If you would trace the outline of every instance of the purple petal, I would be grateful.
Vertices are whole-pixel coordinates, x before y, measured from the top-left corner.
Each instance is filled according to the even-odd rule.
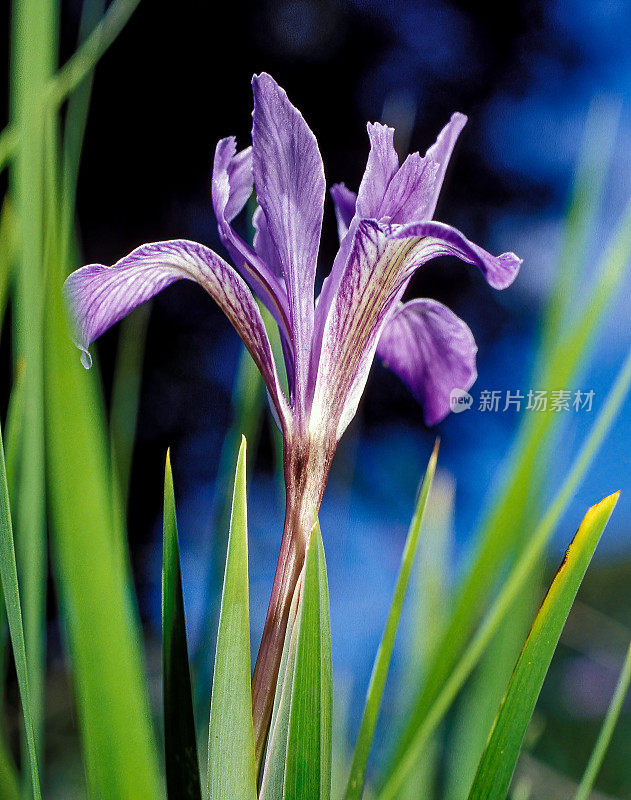
[[[450,411],[450,395],[453,389],[469,390],[477,378],[476,359],[477,347],[469,327],[449,309],[437,301],[426,299],[418,299],[399,306],[385,324],[377,348],[377,354],[389,368],[396,372],[422,406],[427,425],[435,425],[447,416]]]
[[[73,272],[66,281],[64,288],[72,309],[78,338],[78,345],[83,351],[82,361],[87,368],[91,363],[87,347],[105,331],[135,308],[178,279],[188,279],[198,282],[215,300],[238,332],[257,365],[265,381],[279,419],[287,425],[289,411],[279,383],[270,345],[259,309],[248,286],[232,267],[211,250],[197,243],[185,240],[175,240],[142,245],[112,266],[92,264]]]
[[[241,211],[252,192],[253,187],[252,166],[252,147],[236,153],[236,141],[233,136],[218,141],[215,153],[212,180],[212,200],[221,241],[228,251],[233,262],[239,271],[251,285],[261,300],[273,315],[285,339],[290,340],[288,317],[288,304],[285,290],[274,271],[274,266],[269,264],[235,233],[230,223]]]
[[[381,220],[386,218],[392,223],[403,223],[422,220],[431,218],[433,209],[431,208],[435,192],[436,176],[439,168],[437,163],[430,159],[421,157],[417,152],[408,156],[403,164],[388,185],[376,218]]]
[[[357,196],[357,215],[362,218],[381,219],[380,210],[383,199],[389,184],[399,168],[398,157],[393,143],[394,129],[379,123],[368,123],[367,127],[371,146],[365,170]]]
[[[436,176],[433,196],[424,218],[429,219],[433,217],[446,172],[457,138],[467,122],[467,116],[456,111],[452,116],[450,120],[440,133],[436,141],[427,151],[425,156],[438,164],[438,170]]]
[[[357,198],[357,194],[346,187],[345,183],[338,183],[331,187],[330,192],[334,205],[338,231],[338,236],[341,243],[347,232],[355,213]]]
[[[399,226],[382,226],[389,239],[412,240],[420,237],[422,244],[420,249],[415,249],[412,259],[407,259],[408,278],[414,270],[433,258],[442,255],[453,255],[468,263],[478,266],[489,284],[496,289],[506,289],[517,276],[522,260],[513,253],[509,252],[494,256],[470,241],[456,229],[446,224],[434,221],[428,221]]]
[[[348,244],[349,254],[337,288],[330,298],[328,314],[323,322],[317,376],[315,383],[311,416],[313,426],[326,428],[327,435],[339,439],[355,413],[366,382],[381,330],[389,312],[396,304],[404,288],[400,265],[414,245],[406,241],[388,240],[376,221],[353,221],[354,234],[348,234],[341,248]]]
[[[316,426],[337,424],[336,430],[328,433],[339,437],[354,415],[363,390],[383,326],[398,304],[414,271],[438,255],[455,255],[480,267],[488,282],[496,288],[504,288],[512,282],[521,262],[514,254],[508,252],[496,258],[470,242],[456,230],[440,223],[431,222],[402,226],[385,225],[373,220],[362,220],[351,223],[355,235],[345,237],[340,253],[348,244],[349,253],[337,287],[327,299],[328,312],[324,320],[317,319],[322,328],[319,361],[315,382],[312,417]]]
[[[287,289],[290,320],[294,346],[296,397],[299,416],[304,406],[308,375],[314,308],[314,287],[322,221],[325,189],[324,171],[316,139],[300,113],[289,101],[286,94],[270,76],[264,73],[253,78],[254,105],[252,138],[254,179],[259,203],[264,213],[270,238],[278,254]]]

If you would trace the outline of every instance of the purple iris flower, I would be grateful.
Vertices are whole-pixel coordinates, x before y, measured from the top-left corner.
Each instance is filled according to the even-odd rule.
[[[422,405],[427,423],[436,424],[448,414],[450,392],[455,388],[468,390],[476,378],[476,345],[468,326],[445,306],[429,298],[401,302],[413,272],[438,255],[454,255],[478,267],[491,287],[502,290],[514,280],[521,262],[512,252],[494,257],[453,228],[432,219],[449,159],[467,117],[455,113],[425,155],[410,154],[400,166],[393,144],[393,129],[377,123],[367,125],[371,151],[357,195],[340,183],[331,188],[341,245],[318,299],[313,300],[326,187],[322,160],[314,134],[281,87],[266,73],[253,77],[254,100],[252,146],[237,152],[235,138],[221,139],[216,148],[212,180],[212,200],[220,237],[234,266],[205,246],[183,239],[143,245],[112,266],[92,264],[75,271],[67,280],[66,289],[73,308],[84,365],[89,366],[88,345],[130,311],[178,279],[196,280],[217,302],[240,335],[264,378],[273,412],[284,437],[287,509],[280,557],[253,683],[253,703],[259,758],[265,740],[290,602],[301,570],[314,510],[319,508],[336,444],[355,413],[376,352],[402,379]],[[253,292],[271,313],[280,330],[290,397],[284,395],[263,320]],[[251,246],[234,231],[231,223],[243,209],[254,188],[258,204],[253,217],[255,236]]]

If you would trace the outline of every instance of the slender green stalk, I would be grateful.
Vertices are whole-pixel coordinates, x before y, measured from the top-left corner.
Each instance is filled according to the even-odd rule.
[[[363,714],[353,756],[347,788],[344,796],[345,800],[360,800],[363,790],[366,768],[388,673],[398,627],[415,555],[417,550],[425,511],[437,463],[439,442],[437,439],[429,461],[404,549],[390,609],[371,675]]]
[[[30,777],[34,800],[41,800],[41,796],[34,722],[31,710],[33,706],[30,696],[29,675],[19,588],[8,489],[6,479],[6,474],[2,436],[0,431],[0,579],[4,592],[4,599],[14,656],[17,677],[24,717],[27,759],[30,770]]]
[[[103,18],[76,52],[45,86],[40,88],[41,95],[37,100],[55,111],[66,98],[88,75],[118,36],[139,4],[141,0],[114,0]],[[14,121],[0,133],[0,172],[17,152],[21,138],[20,125]],[[52,9],[53,3],[47,3],[42,0],[42,6],[49,5]],[[16,7],[24,0],[17,0]]]
[[[604,721],[575,796],[574,800],[588,800],[609,745],[631,682],[631,643],[628,649],[618,681]]]
[[[610,429],[631,384],[631,350],[626,359],[609,394],[604,406],[574,462],[571,469],[543,518],[529,539],[527,546],[511,571],[500,592],[470,643],[443,684],[441,689],[429,707],[423,721],[388,775],[378,800],[392,800],[408,774],[417,762],[425,744],[442,719],[489,644],[519,593],[531,578],[533,568],[541,556],[554,531],[559,520]]]
[[[57,58],[57,3],[50,0],[15,0],[13,7],[13,24],[11,78],[11,122],[27,134],[20,138],[11,179],[11,190],[19,231],[19,254],[14,297],[16,359],[24,363],[24,401],[19,472],[16,490],[18,501],[15,520],[17,564],[21,582],[25,638],[28,661],[31,709],[37,747],[41,745],[42,731],[45,655],[44,620],[45,615],[47,558],[45,494],[43,346],[45,238],[44,203],[44,172],[50,113],[41,103],[42,93],[54,71]]]

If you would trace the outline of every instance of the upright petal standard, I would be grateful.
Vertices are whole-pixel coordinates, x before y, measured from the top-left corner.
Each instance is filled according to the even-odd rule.
[[[280,555],[253,680],[253,711],[259,764],[265,744],[291,600],[300,577],[315,510],[319,509],[337,442],[356,412],[375,353],[398,374],[423,407],[426,423],[437,424],[448,414],[451,390],[468,390],[476,379],[476,343],[467,325],[442,304],[427,298],[401,302],[413,273],[436,256],[453,255],[477,267],[491,287],[504,290],[515,279],[521,262],[512,252],[493,256],[451,226],[432,220],[448,163],[467,118],[455,113],[424,156],[413,152],[400,166],[393,142],[394,130],[378,123],[368,124],[370,152],[357,194],[341,183],[331,187],[341,245],[317,301],[314,292],[325,196],[325,177],[317,140],[304,119],[272,77],[264,73],[253,78],[254,101],[252,146],[238,152],[234,137],[223,139],[217,144],[212,177],[212,200],[220,238],[235,266],[201,244],[180,240],[143,245],[112,266],[92,264],[75,271],[65,283],[85,367],[90,365],[88,346],[115,322],[178,279],[194,280],[213,297],[240,335],[263,376],[284,441],[286,512]],[[280,330],[285,364],[276,366],[265,327],[253,292],[270,311]],[[254,190],[257,202],[252,221],[256,232],[251,245],[242,239],[231,226]],[[290,397],[282,392],[277,369],[285,367]]]

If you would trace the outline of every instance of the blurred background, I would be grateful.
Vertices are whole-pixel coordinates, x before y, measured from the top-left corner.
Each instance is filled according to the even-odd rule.
[[[480,349],[473,407],[428,430],[420,409],[399,379],[376,362],[358,416],[339,447],[321,515],[331,590],[334,668],[350,709],[362,698],[386,614],[417,487],[436,435],[442,436],[439,491],[449,535],[448,573],[454,581],[466,562],[482,512],[499,485],[518,426],[529,410],[503,409],[506,392],[529,391],[541,317],[559,262],[574,173],[588,134],[592,148],[608,151],[602,203],[584,252],[586,267],[574,294],[584,300],[602,252],[631,194],[631,5],[623,0],[520,0],[494,7],[436,0],[274,0],[221,4],[192,0],[145,0],[97,67],[77,195],[82,262],[111,263],[143,241],[187,237],[221,251],[210,203],[210,168],[217,139],[235,134],[242,148],[250,142],[251,74],[264,70],[276,77],[318,137],[328,180],[357,188],[367,156],[366,120],[395,125],[398,152],[426,149],[456,109],[470,118],[455,151],[436,215],[494,253],[512,249],[525,260],[519,278],[509,291],[494,293],[474,270],[452,258],[432,261],[411,283],[409,295],[439,298],[470,325]],[[220,464],[235,457],[223,444],[234,417],[233,397],[242,344],[219,310],[197,286],[183,282],[166,290],[136,322],[138,338],[145,338],[143,365],[132,366],[128,381],[141,380],[128,506],[129,540],[141,614],[149,642],[159,641],[162,477],[166,447],[171,447],[179,514],[185,596],[191,647],[207,662],[205,619],[216,591],[222,504],[218,484]],[[620,487],[623,492],[544,690],[540,726],[534,725],[529,780],[545,779],[549,798],[565,796],[566,782],[579,774],[614,685],[619,657],[631,630],[631,502],[624,492],[631,476],[631,405],[627,404],[605,446],[560,524],[551,561],[558,560],[587,506]],[[559,481],[600,407],[631,342],[628,312],[631,286],[627,278],[610,308],[589,360],[566,390],[594,391],[592,410],[564,411],[541,502]],[[266,411],[259,433],[249,494],[251,595],[254,645],[258,644],[280,541],[283,505],[271,419]],[[601,792],[631,799],[631,779],[625,757],[631,746],[631,707],[623,717],[600,781]],[[111,402],[121,332],[118,325],[97,343],[106,401]],[[75,49],[81,3],[62,0],[60,44],[62,61]],[[326,207],[319,280],[327,273],[338,246],[331,202]],[[478,410],[482,390],[503,393],[498,412]],[[2,373],[7,374],[11,355],[9,337],[2,336]],[[49,655],[64,683],[60,645]],[[351,711],[346,721],[352,741],[357,720]],[[51,611],[49,636],[58,639],[57,622]],[[10,387],[0,386],[3,416]],[[8,3],[3,11],[3,31],[8,32]],[[384,718],[397,703],[391,696]]]

